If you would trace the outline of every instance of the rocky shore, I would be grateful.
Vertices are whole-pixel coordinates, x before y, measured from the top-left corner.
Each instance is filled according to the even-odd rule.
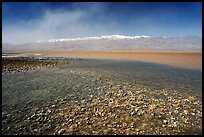
[[[60,61],[65,59],[64,58],[56,57],[37,58],[33,57],[8,57],[10,58],[5,57],[3,58],[2,59],[2,72],[25,72],[29,70],[33,70],[41,68],[51,68],[59,66],[64,64],[68,64],[68,62],[64,62]]]
[[[2,134],[9,135],[39,135],[41,134],[60,135],[121,135],[193,135],[202,134],[202,104],[194,95],[181,93],[175,90],[159,89],[161,90],[152,89],[135,80],[125,80],[113,79],[108,73],[86,68],[72,68],[70,63],[64,62],[59,60],[65,60],[62,58],[47,62],[46,60],[38,61],[31,59],[21,59],[16,62],[8,61],[3,61],[2,86]],[[37,68],[44,66],[49,68],[43,69],[35,69],[32,73],[23,71],[31,68]],[[11,71],[15,73],[7,73]]]

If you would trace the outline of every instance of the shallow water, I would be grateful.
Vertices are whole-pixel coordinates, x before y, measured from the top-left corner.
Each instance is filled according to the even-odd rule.
[[[189,69],[180,68],[171,66],[145,62],[133,61],[124,61],[114,60],[94,59],[85,59],[81,60],[74,60],[74,62],[61,68],[63,70],[78,68],[84,70],[82,69],[89,70],[100,71],[104,72],[108,74],[112,77],[116,79],[127,80],[133,80],[138,81],[138,82],[154,89],[164,89],[162,88],[173,90],[177,90],[184,93],[189,93],[194,95],[201,99],[202,99],[202,72],[201,70]],[[15,74],[8,76],[11,77],[18,77],[18,80],[21,76],[22,77],[22,81],[25,81],[27,76],[30,78],[30,75],[28,75],[23,73],[21,74]],[[8,75],[3,76],[3,82],[9,83],[9,80],[4,77]],[[33,76],[39,75],[39,77],[41,72],[40,70],[38,75],[38,72],[33,72]],[[50,70],[48,71],[55,72],[51,70]]]
[[[92,69],[96,69],[107,72],[108,73],[112,76],[117,79],[123,79],[134,80],[138,81],[143,84],[155,89],[159,89],[164,88],[170,89],[177,90],[181,92],[188,93],[192,94],[202,99],[202,71],[198,70],[190,69],[179,68],[166,65],[162,65],[154,63],[141,62],[135,61],[126,61],[106,60],[79,60],[71,67],[81,68]]]
[[[177,91],[181,93],[185,96],[185,92],[187,95],[194,95],[198,97],[197,99],[202,100],[202,71],[196,70],[176,68],[169,66],[143,62],[129,61],[103,60],[85,59],[81,60],[68,60],[71,62],[67,65],[61,66],[54,68],[46,68],[20,73],[2,73],[2,104],[3,126],[2,130],[4,134],[39,134],[34,132],[33,132],[36,127],[40,134],[52,134],[62,128],[63,128],[62,123],[67,122],[65,116],[69,116],[67,113],[61,114],[68,111],[65,104],[78,107],[81,104],[87,107],[89,103],[99,98],[99,100],[106,101],[106,97],[104,93],[108,93],[112,90],[107,84],[107,82],[121,86],[127,93],[131,90],[136,91],[142,89],[143,85],[152,93],[157,93],[156,89],[162,92],[166,90],[160,90],[161,89],[166,89],[169,91]],[[42,118],[47,118],[54,121],[43,123],[39,126],[34,125],[40,121],[36,119]],[[51,109],[53,113],[45,116],[40,115],[46,110]],[[34,114],[39,114],[39,118],[33,119],[28,123],[26,123]],[[127,88],[126,82],[131,85],[131,84],[140,86],[129,89]],[[201,117],[199,112],[199,117],[192,121],[201,123]],[[31,130],[25,130],[19,129],[19,125],[27,129],[33,128]],[[199,131],[194,129],[195,132],[200,134],[201,128],[199,123]],[[165,99],[171,95],[169,94],[166,96],[157,96]],[[51,127],[47,132],[45,124],[53,127]],[[54,111],[59,111],[60,116]],[[93,118],[93,114],[91,114],[90,118]],[[121,80],[125,83],[120,84]],[[127,117],[126,113],[122,116]],[[116,92],[121,90],[117,88]],[[184,133],[188,135],[193,133]],[[62,121],[59,119],[63,116]],[[177,96],[180,94],[172,94]],[[135,122],[139,124],[143,122]],[[167,106],[172,104],[170,102]],[[105,111],[108,108],[104,108]],[[112,82],[115,80],[116,83]],[[149,90],[150,89],[154,89],[156,90]],[[196,109],[191,109],[196,111]]]

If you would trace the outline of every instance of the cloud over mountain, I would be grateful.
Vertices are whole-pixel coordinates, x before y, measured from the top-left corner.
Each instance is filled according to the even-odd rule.
[[[41,41],[29,43],[15,45],[13,44],[3,44],[3,52],[24,51],[49,52],[54,52],[77,51],[202,51],[202,41],[201,37],[193,36],[189,36],[167,37],[153,37],[144,35],[142,36],[135,36],[113,35],[105,35],[107,36],[85,37],[78,38],[60,39],[53,39],[45,41]]]

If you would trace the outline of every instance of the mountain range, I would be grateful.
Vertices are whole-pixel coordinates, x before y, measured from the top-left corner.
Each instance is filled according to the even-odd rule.
[[[78,51],[196,51],[201,52],[202,50],[202,38],[197,36],[189,36],[167,37],[153,37],[144,35],[142,36],[135,36],[113,35],[106,35],[108,36],[92,37],[73,38],[63,39],[52,39],[45,41],[40,41],[21,44],[10,44],[8,43],[2,44],[2,51],[5,52],[55,52]]]

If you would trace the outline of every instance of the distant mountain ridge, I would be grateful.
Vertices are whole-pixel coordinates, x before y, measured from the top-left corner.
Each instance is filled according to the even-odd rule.
[[[128,39],[131,40],[142,38],[148,38],[150,37],[145,35],[139,36],[133,36],[117,35],[104,35],[106,36],[91,37],[74,38],[62,39],[53,39],[46,41],[37,41],[40,42],[55,42],[62,41],[60,42],[67,41],[72,41],[87,40],[99,40],[103,39],[116,40]]]
[[[36,52],[56,52],[77,51],[196,51],[201,52],[202,50],[202,39],[201,37],[193,36],[189,36],[167,37],[153,37],[144,35],[140,36],[135,36],[113,35],[107,35],[109,36],[91,37],[76,38],[60,39],[53,39],[45,41],[40,41],[22,44],[2,44],[2,51],[5,52],[19,52],[23,51]]]

